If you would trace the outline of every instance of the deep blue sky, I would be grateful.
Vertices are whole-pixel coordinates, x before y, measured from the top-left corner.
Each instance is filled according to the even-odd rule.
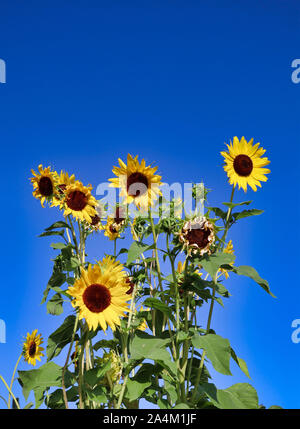
[[[7,84],[0,84],[0,121],[2,204],[0,318],[5,320],[7,328],[7,344],[0,344],[0,372],[8,379],[20,351],[23,336],[37,327],[46,338],[58,325],[58,319],[46,314],[46,308],[39,305],[43,290],[51,273],[49,259],[55,255],[49,247],[50,240],[37,238],[38,234],[59,216],[56,210],[44,210],[31,194],[30,169],[41,163],[72,172],[86,183],[98,184],[107,180],[118,157],[126,157],[127,153],[138,154],[149,162],[156,162],[165,182],[203,181],[212,190],[208,200],[214,205],[229,200],[230,188],[222,168],[222,158],[219,153],[234,135],[261,142],[271,162],[269,180],[258,193],[238,191],[237,201],[254,199],[253,207],[266,210],[262,216],[242,221],[233,228],[230,237],[234,240],[238,264],[252,264],[270,283],[271,289],[278,298],[273,299],[248,279],[233,276],[228,283],[232,296],[224,308],[216,309],[212,326],[219,334],[229,338],[238,355],[246,360],[261,402],[267,406],[278,404],[287,408],[300,408],[299,373],[300,345],[291,342],[291,321],[300,317],[300,293],[297,275],[298,256],[299,140],[299,86],[291,82],[291,61],[299,56],[299,2],[290,0],[204,1],[43,1],[14,2],[2,0],[0,18],[0,57],[7,63]],[[216,384],[221,388],[247,379],[233,366],[234,377],[216,377]],[[107,243],[101,236],[91,242],[91,257],[101,257]],[[21,368],[28,369],[22,362]]]

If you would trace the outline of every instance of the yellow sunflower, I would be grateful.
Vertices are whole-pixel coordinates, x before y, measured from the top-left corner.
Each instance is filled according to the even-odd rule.
[[[57,179],[56,187],[56,191],[52,202],[52,206],[59,206],[61,203],[61,201],[64,197],[65,192],[67,187],[68,186],[75,183],[76,179],[75,180],[75,176],[73,173],[70,177],[68,173],[61,170],[61,172]]]
[[[83,221],[85,220],[90,223],[92,222],[92,217],[96,215],[96,209],[97,201],[91,194],[92,186],[85,186],[79,181],[77,181],[68,185],[65,190],[63,199],[60,206],[64,211],[64,216],[73,215],[75,219]]]
[[[129,297],[126,293],[128,289],[128,285],[126,282],[127,275],[122,264],[111,257],[107,256],[97,264],[93,266],[90,263],[87,270],[81,269],[81,277],[75,281],[74,286],[68,288],[68,293],[74,298],[72,302],[73,307],[78,307],[80,319],[85,318],[90,330],[95,330],[100,326],[105,332],[108,324],[114,331],[117,324],[120,325],[120,317],[124,315],[128,308],[127,302]]]
[[[108,215],[107,222],[104,229],[105,229],[104,235],[108,237],[109,237],[110,240],[114,240],[120,237],[120,233],[122,230],[126,222],[126,212],[124,207],[117,206],[114,215],[114,217]]]
[[[248,143],[243,136],[240,140],[236,137],[234,137],[232,142],[227,147],[229,152],[222,151],[221,154],[225,160],[224,170],[226,171],[229,178],[229,183],[234,186],[238,185],[240,190],[241,186],[246,193],[248,184],[255,192],[257,190],[257,186],[261,187],[260,181],[267,181],[265,174],[270,173],[270,169],[263,168],[271,162],[267,158],[262,156],[265,152],[264,148],[259,148],[260,143],[253,144],[253,138]]]
[[[40,361],[42,356],[45,356],[41,353],[44,349],[45,348],[39,346],[43,343],[43,340],[40,333],[37,335],[38,330],[36,328],[31,334],[27,333],[26,341],[23,344],[23,353],[25,361],[34,366],[36,365],[36,360]]]
[[[117,177],[108,180],[111,182],[110,186],[121,189],[120,196],[124,197],[126,203],[131,204],[133,201],[137,207],[145,211],[150,205],[153,206],[156,198],[161,195],[160,186],[162,185],[161,180],[161,176],[155,174],[157,167],[146,166],[144,158],[139,164],[138,157],[137,155],[134,159],[129,153],[127,159],[127,166],[120,158],[119,161],[120,167],[114,167],[112,171]]]
[[[58,176],[56,171],[51,171],[51,167],[44,168],[41,164],[38,167],[38,173],[31,169],[33,176],[30,180],[32,182],[34,190],[33,195],[34,197],[40,200],[42,207],[44,207],[44,201],[50,201],[54,195],[56,190],[56,185]]]

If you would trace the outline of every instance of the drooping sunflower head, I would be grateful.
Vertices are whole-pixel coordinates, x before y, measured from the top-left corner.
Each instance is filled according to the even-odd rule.
[[[128,285],[126,282],[127,275],[122,264],[108,256],[94,266],[90,264],[87,270],[81,269],[81,277],[75,281],[74,286],[68,288],[68,293],[73,297],[72,306],[78,308],[80,319],[85,318],[90,330],[95,330],[100,326],[105,332],[108,324],[114,331],[117,324],[120,325],[120,319],[128,309],[128,303],[129,297],[126,293],[128,289]]]
[[[68,173],[61,170],[61,171],[60,175],[58,175],[56,184],[56,188],[53,199],[52,204],[52,206],[59,206],[64,198],[66,189],[68,185],[74,184],[76,180],[74,175],[73,173],[70,177]]]
[[[265,152],[264,148],[259,148],[260,143],[253,144],[253,138],[248,143],[243,136],[240,140],[236,137],[233,138],[233,144],[230,140],[230,145],[227,144],[228,152],[222,150],[221,154],[225,160],[224,170],[225,170],[229,179],[229,183],[234,186],[238,185],[239,189],[242,188],[246,193],[248,184],[255,192],[257,190],[257,186],[261,187],[261,181],[265,182],[267,179],[266,174],[270,173],[270,169],[263,168],[271,162],[267,158],[262,156]]]
[[[127,165],[119,158],[119,163],[120,167],[114,167],[112,171],[117,177],[108,180],[111,182],[110,186],[122,189],[121,190],[120,194],[125,200],[125,202],[129,204],[134,202],[137,207],[143,210],[147,210],[148,207],[153,206],[155,201],[160,194],[161,196],[160,186],[162,185],[161,180],[161,176],[155,174],[157,167],[146,166],[145,160],[143,158],[140,164],[137,155],[134,159],[129,153],[127,159]]]
[[[85,186],[79,181],[74,182],[76,183],[72,183],[67,186],[64,192],[64,197],[62,201],[60,206],[64,211],[64,217],[72,214],[75,219],[83,221],[92,222],[92,217],[96,215],[96,209],[97,201],[91,194],[92,186]]]
[[[186,250],[189,255],[194,254],[198,254],[202,256],[207,253],[207,254],[211,254],[212,247],[215,241],[215,234],[214,225],[207,219],[203,216],[204,217],[197,217],[191,220],[186,221],[183,226],[179,234],[179,239],[183,246]]]
[[[43,343],[43,340],[40,333],[37,335],[38,330],[36,328],[31,334],[27,332],[27,336],[25,341],[23,344],[23,354],[25,361],[34,366],[36,365],[36,360],[40,361],[42,356],[44,356],[42,352],[44,348],[39,346]]]
[[[44,168],[41,164],[38,167],[38,173],[31,169],[33,176],[30,180],[33,185],[34,190],[33,195],[34,197],[40,200],[42,207],[44,207],[45,200],[46,201],[50,202],[55,194],[58,177],[57,172],[51,171],[51,167]]]

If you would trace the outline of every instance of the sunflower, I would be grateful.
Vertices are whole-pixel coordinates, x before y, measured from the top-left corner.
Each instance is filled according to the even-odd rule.
[[[33,176],[30,180],[32,182],[34,190],[33,195],[34,197],[40,200],[42,207],[44,207],[44,201],[50,201],[53,197],[55,193],[56,189],[57,178],[58,178],[57,172],[51,171],[51,167],[44,168],[41,164],[38,167],[38,173],[31,169]]]
[[[230,254],[234,254],[233,244],[231,239],[226,246],[224,250],[224,253]],[[229,277],[228,271],[226,269],[220,268],[219,272],[224,275],[226,279]],[[232,264],[234,263],[230,264],[228,265],[234,265]]]
[[[157,167],[146,166],[144,158],[139,164],[138,157],[137,155],[134,159],[129,153],[127,159],[127,166],[120,158],[119,161],[120,167],[114,167],[112,171],[117,177],[108,180],[111,182],[110,186],[121,189],[120,196],[124,197],[126,203],[134,202],[137,207],[143,210],[147,209],[149,205],[153,206],[155,200],[161,193],[159,187],[162,185],[161,180],[161,176],[155,174]]]
[[[118,206],[116,208],[114,217],[110,216],[107,219],[107,223],[106,223],[104,235],[108,237],[109,237],[110,240],[114,240],[120,237],[120,233],[122,230],[126,222],[126,213],[123,207]]]
[[[215,239],[214,225],[207,219],[203,216],[204,217],[197,217],[192,220],[186,221],[183,226],[179,235],[179,240],[187,250],[187,254],[200,254],[200,256],[211,253],[211,248],[214,243]]]
[[[84,220],[90,223],[92,222],[92,217],[96,215],[96,209],[97,201],[91,194],[92,185],[85,186],[79,181],[74,182],[76,183],[72,183],[67,186],[64,192],[64,197],[59,206],[64,210],[64,216],[73,215],[75,219],[83,221]]]
[[[123,265],[110,256],[108,256],[93,267],[90,263],[86,271],[81,267],[81,277],[75,281],[74,286],[68,288],[68,293],[74,298],[72,302],[73,307],[78,307],[80,319],[85,318],[90,330],[95,330],[100,326],[105,332],[108,324],[114,331],[116,325],[120,325],[120,317],[124,315],[128,308],[127,302],[129,298],[127,294],[128,286],[126,282],[127,274],[125,273]]]
[[[230,140],[230,145],[227,144],[228,152],[222,151],[221,154],[225,160],[224,170],[226,171],[229,178],[229,183],[234,186],[238,185],[240,190],[241,186],[246,193],[248,184],[255,192],[257,190],[257,186],[261,187],[260,181],[267,181],[265,174],[270,173],[270,169],[263,168],[271,162],[267,158],[262,156],[265,152],[264,148],[259,148],[260,143],[253,144],[253,138],[248,143],[243,136],[240,141],[237,137],[233,137],[233,144]]]
[[[36,328],[31,334],[27,333],[26,341],[23,344],[23,353],[25,361],[34,366],[36,365],[36,360],[40,361],[42,356],[45,356],[41,352],[45,349],[39,345],[43,343],[43,340],[40,333],[37,335],[38,330]]]
[[[68,186],[75,183],[76,179],[75,180],[75,176],[73,173],[70,177],[68,173],[61,170],[61,172],[57,179],[56,187],[56,191],[52,202],[52,206],[59,206],[61,203],[61,201],[64,197],[65,192],[67,187]]]

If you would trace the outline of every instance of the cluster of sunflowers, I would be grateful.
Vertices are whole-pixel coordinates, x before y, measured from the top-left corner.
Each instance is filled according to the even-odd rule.
[[[226,241],[228,230],[238,219],[262,213],[255,209],[232,213],[235,207],[251,202],[233,204],[234,191],[237,186],[246,192],[248,184],[255,192],[270,171],[264,168],[269,162],[259,144],[235,137],[222,154],[225,160],[224,168],[232,186],[230,202],[225,204],[227,211],[214,207],[207,207],[206,213],[185,213],[183,201],[168,202],[174,209],[167,218],[161,216],[155,225],[153,215],[161,198],[161,176],[155,173],[158,169],[128,154],[127,165],[119,158],[119,166],[112,169],[116,177],[109,179],[111,187],[119,188],[122,203],[115,206],[112,215],[107,215],[107,206],[92,195],[92,188],[65,172],[58,173],[40,165],[37,172],[32,171],[33,196],[38,199],[43,207],[46,203],[61,210],[65,218],[45,230],[44,236],[58,234],[66,240],[52,247],[61,251],[54,263],[53,274],[44,293],[44,303],[51,289],[57,293],[47,303],[48,312],[59,315],[63,310],[63,296],[70,299],[75,315],[67,317],[62,326],[49,338],[47,350],[48,361],[59,354],[63,346],[69,345],[65,363],[61,369],[60,384],[48,385],[61,387],[61,407],[68,408],[68,403],[74,401],[81,408],[132,408],[138,406],[138,400],[143,398],[161,407],[172,408],[181,406],[193,408],[212,407],[224,407],[221,401],[214,400],[204,387],[210,377],[206,364],[207,357],[218,371],[218,366],[210,352],[214,345],[208,342],[218,340],[224,349],[226,341],[210,330],[214,303],[230,296],[221,279],[228,279],[230,271],[251,277],[270,294],[269,286],[251,266],[235,267],[232,241]],[[101,232],[114,243],[114,253],[93,264],[86,261],[86,240],[90,233]],[[36,330],[27,335],[21,356],[32,366],[43,356],[42,337]],[[206,329],[197,325],[197,311],[205,302],[210,303],[209,315]],[[121,249],[117,255],[116,243],[129,226],[133,241],[129,249]],[[76,394],[68,388],[66,379],[74,363]],[[106,332],[108,327],[112,329],[113,339],[101,339],[96,345],[92,342],[98,333]],[[167,277],[161,270],[160,250],[164,261],[169,258],[172,273]],[[56,393],[42,399],[51,409],[57,406]],[[132,220],[128,214],[128,207],[132,202],[140,214]],[[30,377],[30,371],[19,371],[22,387]],[[166,249],[158,249],[158,240],[166,236]],[[245,366],[234,353],[233,358],[246,374]],[[183,254],[185,259],[175,267],[176,258]],[[122,263],[117,259],[126,253],[127,261]],[[143,363],[144,359],[154,360],[149,373],[150,363]],[[99,349],[103,349],[102,357],[94,355]],[[49,361],[40,370],[49,370]],[[184,210],[184,219],[177,214]],[[166,385],[162,388],[160,382],[161,377]],[[220,372],[230,374],[229,368]],[[51,348],[54,341],[56,347],[55,352]],[[60,333],[68,331],[66,338]],[[66,281],[67,289],[61,289]],[[149,243],[144,242],[150,238],[154,239]],[[170,357],[165,355],[170,349]]]

